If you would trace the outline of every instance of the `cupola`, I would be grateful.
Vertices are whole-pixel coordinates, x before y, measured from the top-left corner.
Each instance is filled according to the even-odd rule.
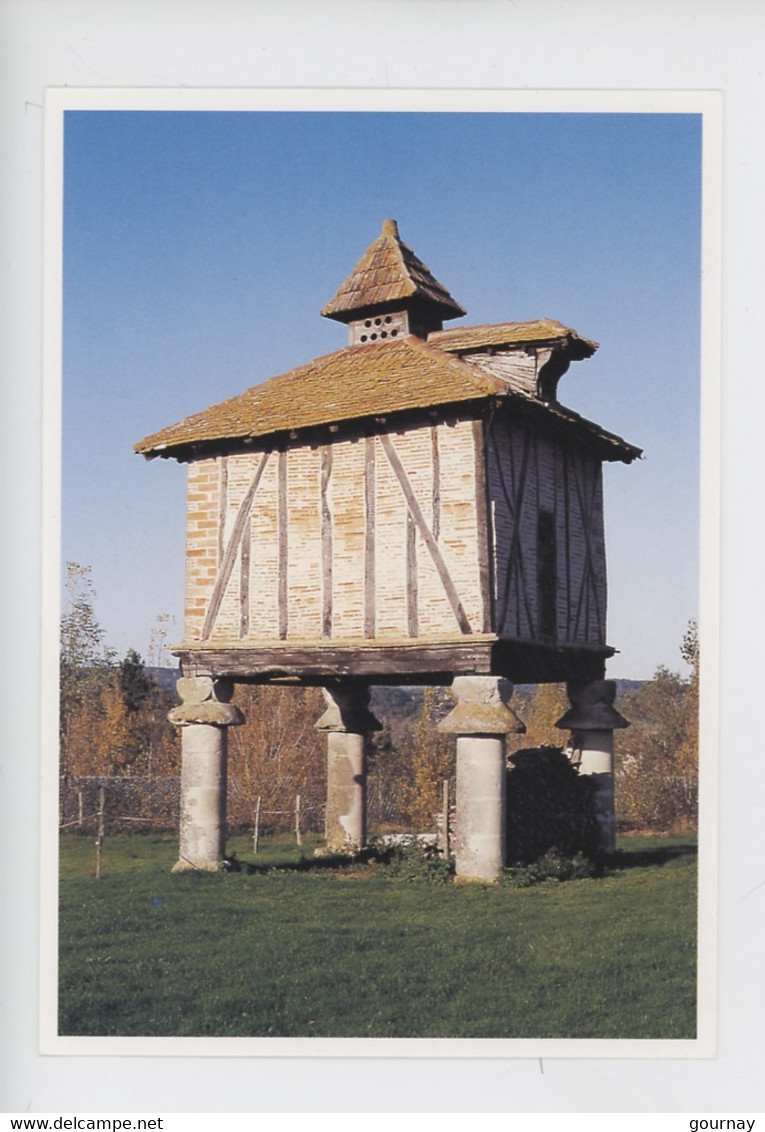
[[[333,298],[321,311],[322,315],[349,325],[349,341],[351,345],[365,345],[412,335],[425,340],[430,332],[442,330],[444,320],[462,317],[466,312],[452,297],[443,285],[437,281],[428,268],[400,238],[396,220],[384,220],[380,235],[368,248]]]

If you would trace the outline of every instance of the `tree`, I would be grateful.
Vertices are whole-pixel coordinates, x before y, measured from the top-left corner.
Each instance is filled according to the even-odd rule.
[[[119,669],[112,676],[101,691],[100,698],[100,720],[95,747],[97,754],[97,770],[99,774],[114,775],[122,775],[129,772],[140,751],[134,720],[121,692],[120,686]]]
[[[391,686],[379,686],[372,689],[371,709],[382,725],[382,729],[368,736],[367,761],[367,809],[370,826],[374,824],[379,833],[391,829],[400,830],[408,824],[408,798],[412,777],[411,754],[411,735],[422,706],[422,689]]]
[[[102,723],[99,739],[101,754],[100,765],[107,774],[155,773],[158,769],[157,756],[165,735],[173,730],[166,717],[169,709],[168,697],[150,676],[139,653],[130,648],[124,658],[111,673],[101,693]]]
[[[173,696],[152,680],[139,653],[130,648],[118,664],[115,652],[104,644],[105,634],[95,614],[96,595],[89,567],[71,562],[66,564],[65,605],[60,624],[60,758],[62,775],[108,775],[140,772],[168,774],[177,771],[179,739],[166,718]]]
[[[526,727],[526,733],[508,736],[508,746],[515,750],[560,746],[565,742],[565,733],[556,728],[555,724],[568,709],[569,705],[564,684],[554,684],[547,683],[535,685],[526,707],[518,707],[518,713]]]
[[[143,712],[145,717],[144,732],[144,754],[142,762],[142,770],[150,776],[176,774],[180,768],[180,734],[178,729],[169,723],[166,715],[177,702],[174,690],[166,687],[156,679],[150,679],[151,692]],[[163,612],[157,616],[149,637],[148,664],[156,677],[156,670],[177,666],[177,662],[171,655],[168,648],[168,636],[172,622],[169,614]]]
[[[158,668],[173,666],[177,666],[177,662],[172,658],[168,648],[168,635],[171,619],[168,613],[157,614],[157,618],[149,636],[148,662],[151,667]]]
[[[60,625],[60,714],[59,719],[61,774],[84,773],[83,765],[92,768],[101,696],[114,663],[114,652],[104,646],[104,632],[95,615],[95,593],[90,568],[69,561],[66,568],[65,606]]]
[[[301,795],[307,825],[319,830],[323,825],[323,806],[326,794],[326,753],[324,736],[315,730],[315,725],[322,712],[320,693],[317,688],[245,687],[238,689],[237,701],[245,716],[244,724],[229,730],[229,777],[234,795],[230,798],[229,815],[232,823],[250,824],[258,796],[262,799],[263,827],[290,828],[297,793]]]
[[[103,642],[105,634],[96,617],[94,608],[96,595],[92,580],[90,568],[69,561],[66,566],[65,599],[65,609],[61,619],[60,634],[60,647],[62,666],[71,672],[81,671],[110,665],[113,658],[113,651],[105,649]]]
[[[131,648],[127,652],[125,658],[120,662],[117,672],[117,680],[120,694],[127,711],[136,713],[149,698],[154,685],[147,672],[140,654]]]
[[[617,819],[622,825],[663,830],[694,827],[697,818],[698,776],[699,647],[696,622],[690,622],[680,649],[682,657],[691,667],[691,675],[685,677],[662,666],[657,669],[652,679],[624,698],[622,708],[632,726],[621,734],[616,749],[616,795]]]
[[[410,778],[404,789],[404,798],[409,821],[418,831],[425,832],[435,829],[436,815],[441,807],[441,792],[443,780],[452,778],[455,773],[455,746],[453,736],[439,732],[437,728],[438,721],[443,718],[452,705],[446,701],[442,690],[425,686],[421,711],[411,733],[410,748]]]
[[[690,620],[681,647],[682,659],[691,667],[691,674],[686,684],[683,702],[683,735],[677,754],[677,765],[683,797],[684,811],[695,820],[698,806],[699,715],[700,705],[700,655],[697,623]]]

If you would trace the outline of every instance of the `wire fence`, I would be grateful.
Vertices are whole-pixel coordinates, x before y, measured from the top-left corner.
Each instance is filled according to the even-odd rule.
[[[136,832],[142,830],[177,830],[180,820],[181,776],[135,776],[70,776],[61,778],[59,786],[59,824],[61,829],[90,832],[94,829],[99,809],[100,790],[104,791],[103,819],[111,832]],[[259,784],[241,783],[229,775],[227,786],[227,820],[230,828],[253,829],[257,809],[260,835],[292,831],[295,827],[297,806],[299,827],[304,832],[323,832],[326,801],[326,784],[318,785],[285,776],[278,781]],[[371,828],[403,827],[402,805],[394,790],[381,788],[370,774],[367,795],[367,815]]]
[[[158,777],[138,776],[82,776],[59,779],[59,823],[61,828],[74,829],[91,827],[99,808],[99,793],[104,790],[104,818],[111,830],[135,830],[140,824],[148,828],[165,829],[177,828],[180,816],[181,776]]]

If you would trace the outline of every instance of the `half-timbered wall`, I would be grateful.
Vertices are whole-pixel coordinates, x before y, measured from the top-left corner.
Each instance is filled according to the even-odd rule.
[[[490,630],[490,609],[482,425],[471,420],[455,420],[341,439],[328,437],[325,444],[288,443],[280,449],[238,452],[189,464],[186,641],[248,645],[257,642],[401,641],[411,639],[457,638]]]
[[[496,415],[487,433],[487,479],[493,530],[495,605],[495,630],[503,637],[552,644],[605,644],[606,580],[601,461],[580,447],[557,440],[505,414]]]

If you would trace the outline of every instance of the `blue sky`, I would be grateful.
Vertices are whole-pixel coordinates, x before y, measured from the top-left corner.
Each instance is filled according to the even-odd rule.
[[[593,359],[574,364],[559,386],[561,401],[646,450],[640,464],[606,466],[606,530],[610,588],[608,640],[621,651],[608,666],[610,676],[645,678],[660,664],[682,669],[678,648],[686,623],[698,610],[698,548],[701,118],[693,114],[333,113],[68,111],[65,116],[62,557],[92,567],[99,618],[113,648],[145,651],[158,614],[174,617],[173,640],[182,639],[185,466],[133,455],[132,444],[145,435],[278,373],[346,344],[345,328],[318,315],[388,216],[397,218],[401,235],[468,312],[465,324],[551,317],[601,344]]]

